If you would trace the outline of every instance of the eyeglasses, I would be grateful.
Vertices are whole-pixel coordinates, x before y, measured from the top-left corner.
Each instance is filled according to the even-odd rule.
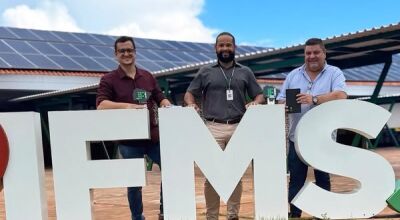
[[[131,48],[120,48],[122,49],[118,49],[117,52],[123,54],[126,52],[129,54],[131,54],[135,52],[135,49]]]

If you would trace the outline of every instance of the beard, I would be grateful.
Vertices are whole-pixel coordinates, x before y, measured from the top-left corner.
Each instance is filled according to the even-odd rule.
[[[217,54],[218,60],[224,63],[228,63],[234,60],[235,56],[235,52],[228,52],[228,56],[224,56],[224,53],[226,52],[220,52],[218,53],[217,51]]]

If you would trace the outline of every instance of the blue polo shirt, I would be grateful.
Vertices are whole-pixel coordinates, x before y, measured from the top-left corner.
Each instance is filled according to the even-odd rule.
[[[345,79],[343,72],[337,67],[326,64],[323,69],[313,81],[309,77],[305,70],[305,64],[291,71],[286,78],[282,86],[279,94],[277,100],[286,100],[286,89],[291,89],[300,88],[301,93],[307,93],[316,96],[328,93],[335,91],[342,91],[346,92],[346,88]],[[300,119],[304,114],[316,105],[301,104],[301,113],[295,113],[289,114],[289,139],[294,142],[295,129]]]

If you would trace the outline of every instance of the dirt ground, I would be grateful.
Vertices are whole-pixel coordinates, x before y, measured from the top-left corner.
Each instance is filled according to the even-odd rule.
[[[113,189],[98,189],[94,190],[94,215],[96,220],[130,220],[130,213],[126,197],[126,188],[115,188]],[[157,166],[154,166],[153,171],[147,172],[148,185],[143,188],[144,212],[147,220],[157,220],[158,211],[160,172]],[[246,172],[243,178],[243,191],[240,214],[240,219],[253,219],[253,199],[252,178],[251,167]],[[203,187],[204,177],[198,168],[196,168],[196,190],[197,212],[198,219],[205,219],[205,200],[203,194]],[[396,174],[396,178],[400,180],[400,148],[381,148],[375,151],[383,156],[390,162],[394,169]],[[46,170],[46,183],[49,220],[55,220],[55,204],[52,174],[52,170]],[[350,179],[338,176],[332,176],[332,190],[336,192],[347,192],[354,189],[356,182]],[[374,218],[385,219],[400,219],[400,214],[388,208],[386,208]],[[0,194],[0,220],[6,219],[5,214],[3,191]],[[226,219],[226,206],[221,203],[221,214],[220,219]],[[309,178],[312,179],[313,173],[309,171]],[[309,215],[303,214],[303,218],[309,218]]]

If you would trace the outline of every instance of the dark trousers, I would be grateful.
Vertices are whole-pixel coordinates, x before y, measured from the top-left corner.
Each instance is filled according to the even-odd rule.
[[[295,149],[294,142],[290,141],[289,142],[288,164],[289,172],[290,170],[289,189],[288,199],[290,203],[292,200],[302,188],[305,182],[307,176],[308,166],[301,161],[297,154]],[[314,168],[315,181],[316,179],[316,185],[326,190],[330,191],[331,187],[329,174],[322,171],[316,170]],[[302,212],[299,208],[291,204],[290,205],[290,211],[291,217],[300,217]]]
[[[145,154],[156,163],[161,169],[160,150],[159,142],[158,144],[146,145],[139,144],[138,146],[119,145],[119,149],[121,154],[123,158],[143,158]],[[144,219],[143,212],[142,191],[142,187],[128,187],[127,192],[128,190],[128,199],[132,217],[132,220],[140,220]],[[162,184],[160,187],[160,213],[163,213],[162,192]],[[134,173],[131,174],[134,175]]]

